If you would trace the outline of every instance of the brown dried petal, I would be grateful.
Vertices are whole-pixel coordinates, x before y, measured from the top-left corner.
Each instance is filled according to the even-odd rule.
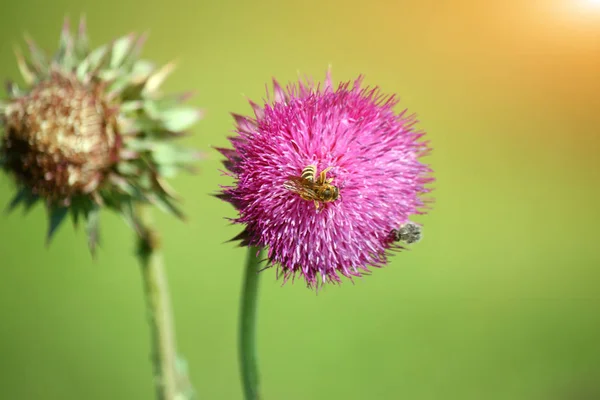
[[[85,85],[72,76],[66,76],[54,71],[50,78],[37,84],[28,94],[18,98],[6,107],[4,118],[5,132],[2,145],[7,158],[6,168],[12,172],[22,184],[30,188],[32,192],[51,201],[65,201],[74,195],[89,193],[95,190],[103,180],[108,169],[117,161],[116,157],[119,138],[116,128],[116,120],[102,98],[102,86],[92,83]]]

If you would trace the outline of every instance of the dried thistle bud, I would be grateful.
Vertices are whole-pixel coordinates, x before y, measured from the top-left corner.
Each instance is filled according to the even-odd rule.
[[[118,211],[133,227],[138,226],[132,211],[135,202],[151,203],[179,217],[183,216],[176,204],[174,191],[164,181],[198,159],[198,152],[177,146],[172,139],[179,137],[202,116],[198,109],[180,105],[189,95],[164,97],[157,90],[174,67],[173,62],[157,70],[151,62],[138,58],[146,36],[127,35],[95,50],[89,50],[83,18],[76,35],[72,35],[66,20],[57,53],[50,59],[28,38],[30,58],[26,59],[17,51],[17,61],[27,87],[22,89],[12,82],[7,84],[9,99],[0,104],[0,126],[5,131],[0,143],[0,167],[14,178],[19,190],[8,209],[24,204],[27,209],[40,200],[45,201],[50,222],[48,241],[69,213],[76,223],[81,215],[86,221],[90,247],[94,251],[98,238],[98,214],[102,206]]]
[[[6,156],[6,168],[13,173],[22,184],[30,188],[32,192],[50,201],[68,205],[73,196],[91,193],[102,183],[107,173],[114,163],[118,161],[118,151],[116,118],[103,99],[100,85],[85,86],[73,76],[53,72],[49,78],[33,87],[31,92],[17,98],[4,109],[5,128],[6,132],[3,140]]]

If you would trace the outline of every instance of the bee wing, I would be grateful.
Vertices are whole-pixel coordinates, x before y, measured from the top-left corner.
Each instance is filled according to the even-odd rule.
[[[316,198],[317,196],[316,192],[308,186],[303,178],[295,177],[290,177],[283,185],[286,189],[303,196],[312,198]]]

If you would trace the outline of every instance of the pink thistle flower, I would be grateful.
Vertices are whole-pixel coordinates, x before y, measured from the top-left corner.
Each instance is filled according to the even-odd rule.
[[[226,158],[224,163],[229,175],[236,179],[234,186],[223,186],[219,197],[233,204],[240,214],[232,222],[245,225],[245,230],[233,240],[241,240],[241,245],[268,248],[268,266],[277,266],[277,276],[283,276],[284,282],[300,273],[310,287],[316,286],[318,281],[340,283],[342,277],[360,277],[372,267],[381,267],[387,263],[388,251],[401,249],[396,232],[412,215],[425,213],[427,201],[420,196],[430,191],[425,185],[433,181],[430,168],[418,160],[429,152],[428,142],[420,141],[425,132],[415,130],[416,116],[392,111],[397,102],[395,97],[381,94],[378,88],[361,87],[363,77],[340,85],[334,91],[329,72],[323,86],[300,82],[283,89],[274,79],[274,99],[268,98],[262,107],[250,101],[255,118],[234,115],[237,135],[229,138],[234,149],[217,148]],[[308,185],[317,183],[320,172],[327,169],[326,180],[339,190],[339,197],[331,201],[314,201],[289,188],[290,179]],[[316,178],[311,182],[301,181],[302,172],[309,164],[316,167]]]

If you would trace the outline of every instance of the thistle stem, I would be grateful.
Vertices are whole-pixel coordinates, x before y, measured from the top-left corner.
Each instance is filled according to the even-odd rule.
[[[259,278],[258,269],[262,255],[262,251],[255,247],[249,247],[248,249],[245,274],[241,297],[239,328],[239,355],[240,369],[244,393],[246,400],[257,400],[260,398],[259,393],[259,377],[257,365],[255,336],[256,326],[256,308],[258,293],[258,284]]]
[[[178,370],[178,363],[174,325],[168,287],[159,235],[153,226],[151,211],[148,207],[139,205],[136,210],[138,225],[138,255],[140,263],[147,309],[148,320],[151,332],[152,359],[154,372],[154,381],[157,400],[170,400],[191,399],[191,395],[186,394],[183,390],[189,391],[190,386],[186,375]]]

